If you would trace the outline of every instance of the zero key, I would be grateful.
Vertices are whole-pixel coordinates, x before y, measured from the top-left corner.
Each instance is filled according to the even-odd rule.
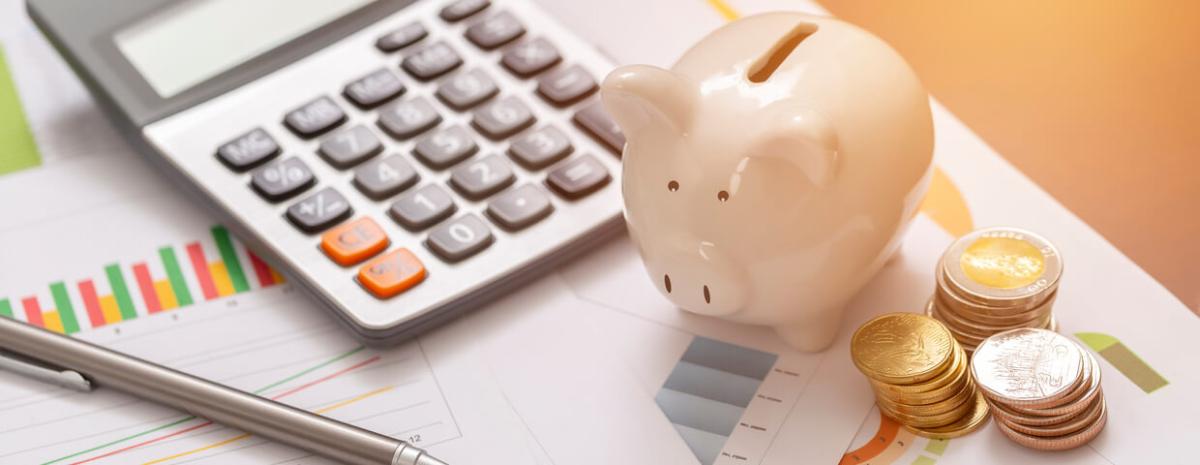
[[[427,271],[420,260],[409,250],[405,248],[399,248],[367,263],[360,269],[357,278],[358,282],[372,294],[379,298],[384,299],[392,297],[405,291],[422,282],[427,275]]]

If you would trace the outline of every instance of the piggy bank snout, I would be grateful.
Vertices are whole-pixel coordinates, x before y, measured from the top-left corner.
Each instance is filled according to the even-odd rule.
[[[671,244],[657,259],[647,260],[647,269],[657,280],[660,291],[677,306],[695,313],[713,316],[731,315],[743,309],[748,292],[745,272],[739,264],[713,244],[701,241]]]

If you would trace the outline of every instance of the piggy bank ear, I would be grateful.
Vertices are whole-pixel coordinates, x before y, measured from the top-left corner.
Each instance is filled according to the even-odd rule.
[[[648,129],[667,129],[682,133],[690,126],[693,109],[694,85],[670,71],[647,65],[630,65],[615,69],[605,79],[601,88],[601,97],[606,110],[616,121],[626,135],[636,138],[639,133]]]
[[[825,117],[801,105],[788,102],[779,102],[768,106],[760,112],[758,120],[762,129],[757,133],[756,142],[751,146],[750,158],[770,157],[791,163],[804,173],[810,182],[817,187],[827,187],[835,177],[839,161],[839,145],[836,131]]]

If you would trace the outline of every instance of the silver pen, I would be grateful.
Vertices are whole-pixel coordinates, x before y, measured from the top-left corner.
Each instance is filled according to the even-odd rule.
[[[197,416],[352,465],[447,465],[422,450],[405,442],[209,381],[175,370],[7,318],[0,317],[0,368],[60,386],[85,392],[97,385],[125,392],[144,399],[189,412]]]

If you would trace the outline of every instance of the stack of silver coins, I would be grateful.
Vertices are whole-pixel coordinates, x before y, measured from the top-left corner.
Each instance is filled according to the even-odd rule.
[[[998,427],[1011,440],[1026,447],[1042,450],[1065,450],[1081,446],[1091,441],[1103,430],[1107,419],[1106,404],[1102,390],[1100,366],[1091,354],[1070,339],[1048,330],[1027,328],[1008,331],[991,336],[982,342],[972,356],[971,370],[979,387],[986,397]]]
[[[948,327],[965,350],[972,352],[985,339],[994,334],[1016,328],[1040,328],[1058,331],[1052,309],[1063,268],[1061,257],[1055,247],[1047,240],[1033,233],[1015,228],[1000,227],[973,231],[954,242],[940,259],[936,269],[936,289],[925,310],[926,314],[941,321]]]

